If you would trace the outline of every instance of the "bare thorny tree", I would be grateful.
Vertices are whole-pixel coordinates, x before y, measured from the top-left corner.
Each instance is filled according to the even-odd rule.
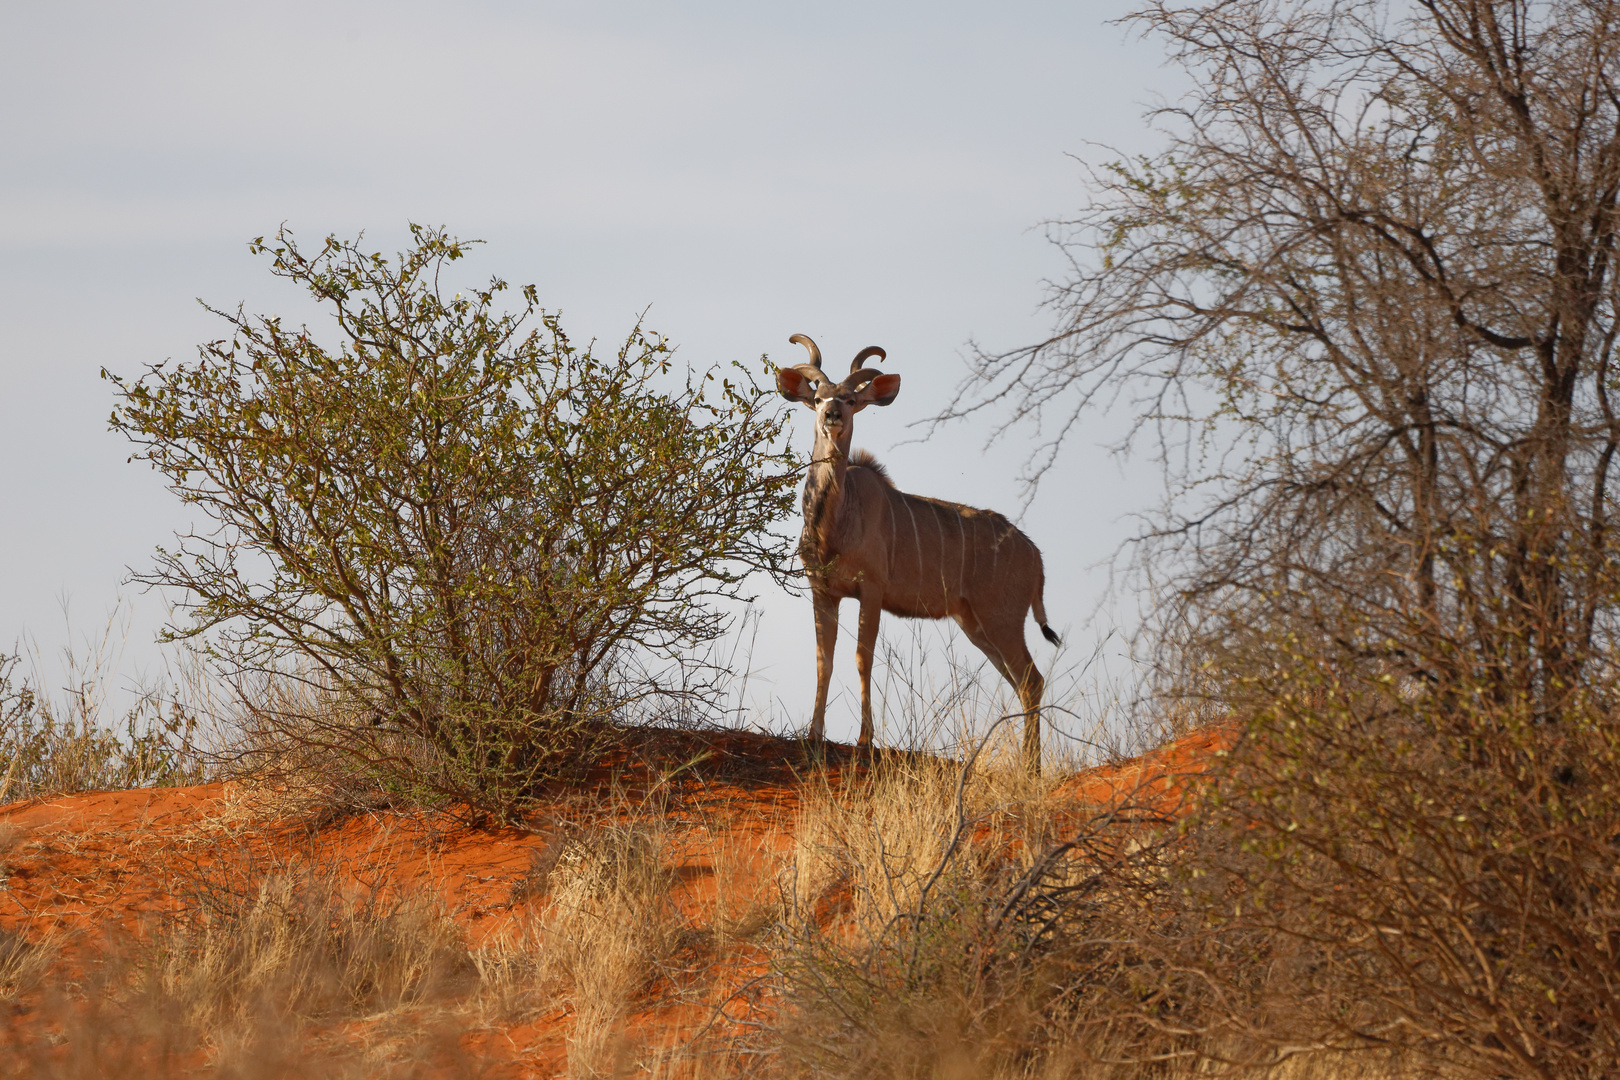
[[[984,358],[959,410],[1009,400],[1019,417],[1058,422],[1045,450],[1054,452],[1085,406],[1125,390],[1140,408],[1138,434],[1158,434],[1180,496],[1150,538],[1156,567],[1177,566],[1181,616],[1220,612],[1339,624],[1352,611],[1363,630],[1353,647],[1403,662],[1410,673],[1507,697],[1530,693],[1548,711],[1606,657],[1613,634],[1614,537],[1609,479],[1620,431],[1610,393],[1617,310],[1612,264],[1620,221],[1620,103],[1614,82],[1620,6],[1605,2],[1515,3],[1431,0],[1398,19],[1383,2],[1297,3],[1245,0],[1183,7],[1155,3],[1132,20],[1167,39],[1198,89],[1157,115],[1171,133],[1162,155],[1101,170],[1089,210],[1062,227],[1073,275],[1050,299],[1062,322],[1049,341]]]
[[[1386,1047],[1491,1075],[1606,1076],[1620,1054],[1620,898],[1613,873],[1620,822],[1615,647],[1620,595],[1611,475],[1620,438],[1613,369],[1620,305],[1614,265],[1620,216],[1620,4],[1609,0],[1214,0],[1150,4],[1126,22],[1167,41],[1194,89],[1156,114],[1168,140],[1162,154],[1097,169],[1089,207],[1056,230],[1072,269],[1049,299],[1059,325],[1048,341],[980,358],[952,414],[997,407],[1047,433],[1030,478],[1052,483],[1057,451],[1090,407],[1127,402],[1170,479],[1170,499],[1137,548],[1158,608],[1149,632],[1170,689],[1206,694],[1241,720],[1245,738],[1222,769],[1185,884],[1196,948],[1159,938],[1151,946],[1177,981],[1139,1019],[1235,1060],[1265,1063],[1301,1050]]]

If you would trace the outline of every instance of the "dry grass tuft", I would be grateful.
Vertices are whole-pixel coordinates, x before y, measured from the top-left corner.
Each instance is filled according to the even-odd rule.
[[[635,1003],[682,940],[683,922],[668,896],[675,877],[667,865],[671,835],[661,817],[606,818],[592,825],[563,829],[513,894],[520,899],[533,898],[537,912],[472,955],[481,977],[481,1001],[487,1016],[510,1019],[563,1009],[574,1017],[567,1047],[569,1077],[619,1076],[634,1063],[640,1051],[625,1037],[624,1024]]]
[[[576,1016],[567,1051],[570,1077],[616,1076],[622,1074],[632,1052],[622,1029],[631,1000],[646,985],[659,962],[669,955],[677,941],[677,924],[666,897],[672,879],[663,862],[668,834],[657,824],[632,823],[603,825],[575,836],[564,846],[549,875],[550,904],[537,926],[544,949],[539,955],[540,982],[554,986]]]
[[[954,779],[946,765],[919,756],[904,760],[895,758],[852,782],[834,788],[824,782],[807,790],[795,831],[795,851],[788,878],[792,907],[801,920],[813,918],[830,903],[844,906],[870,938],[899,913],[910,910],[950,843],[956,824]]]
[[[1032,777],[1023,769],[1017,746],[1011,742],[998,753],[983,754],[966,765],[922,754],[883,754],[872,770],[836,787],[813,779],[808,785],[794,832],[795,848],[784,879],[792,908],[802,920],[847,894],[849,914],[870,942],[895,920],[926,903],[926,893],[950,877],[970,873],[991,857],[1027,861],[1051,841],[1058,828],[1057,815],[1066,804],[1052,798],[1063,774]]]
[[[356,893],[341,886],[335,875],[310,867],[296,867],[244,883],[224,881],[208,889],[179,917],[163,921],[135,953],[133,994],[166,1001],[186,1025],[218,1043],[238,1027],[252,1028],[266,1015],[293,1026],[358,1018],[408,1009],[461,995],[471,988],[476,973],[459,929],[422,894],[375,890]]]
[[[0,980],[12,974],[20,992],[44,983],[42,992],[12,1012],[0,1040],[0,1075],[26,1077],[205,1076],[249,1079],[302,1076],[462,1076],[470,1068],[447,1021],[476,986],[476,969],[459,930],[427,895],[410,889],[345,887],[336,867],[308,861],[275,867],[223,861],[183,881],[180,910],[152,917],[139,933],[100,951],[84,949],[65,970],[48,974],[50,945],[0,944]]]
[[[710,855],[713,895],[709,910],[709,933],[717,956],[724,957],[732,951],[758,941],[761,935],[780,920],[784,912],[783,895],[777,883],[775,873],[766,871],[767,867],[774,868],[779,860],[755,845],[746,844],[731,829],[720,832]]]
[[[0,1003],[14,1002],[40,985],[59,953],[59,942],[55,936],[48,934],[34,941],[13,930],[0,928]]]
[[[997,935],[983,924],[982,910],[1002,878],[1027,864],[1054,828],[1050,793],[1055,781],[1028,778],[1014,752],[970,769],[924,755],[884,755],[869,773],[837,788],[824,785],[807,797],[800,815],[791,862],[783,875],[792,910],[773,958],[789,1008],[779,1020],[788,1073],[861,1076],[1001,1076],[1003,1059],[1024,1045],[1029,1031],[1040,1022],[1039,1008],[1021,986],[997,983],[993,962]]]
[[[192,745],[197,719],[181,706],[171,703],[166,711],[159,691],[144,692],[118,720],[109,720],[111,677],[108,667],[114,624],[112,620],[88,661],[67,650],[65,674],[69,687],[55,698],[35,689],[43,682],[36,656],[33,673],[27,679],[18,674],[19,656],[0,654],[0,804],[62,793],[201,783],[209,770]]]

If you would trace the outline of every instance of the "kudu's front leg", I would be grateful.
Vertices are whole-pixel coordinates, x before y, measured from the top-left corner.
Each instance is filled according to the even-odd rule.
[[[809,738],[818,742],[824,739],[825,715],[838,627],[839,599],[821,593],[811,588],[816,636],[817,688]]]
[[[874,732],[870,685],[874,650],[881,616],[881,595],[877,595],[875,589],[863,589],[861,596],[857,645],[857,666],[861,690],[862,717],[860,735],[856,746],[866,747],[871,744]]]

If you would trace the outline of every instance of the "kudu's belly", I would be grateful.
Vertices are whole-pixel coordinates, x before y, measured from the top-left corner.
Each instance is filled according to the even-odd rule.
[[[919,592],[912,590],[891,590],[884,593],[882,607],[885,612],[907,618],[941,619],[954,614],[960,606],[959,599],[941,592]]]
[[[835,563],[826,573],[810,575],[812,587],[823,595],[836,599],[860,599],[864,591],[875,590],[880,594],[882,611],[905,618],[941,619],[957,614],[963,603],[960,595],[941,587],[923,588],[883,579],[883,575],[847,566],[841,568]]]

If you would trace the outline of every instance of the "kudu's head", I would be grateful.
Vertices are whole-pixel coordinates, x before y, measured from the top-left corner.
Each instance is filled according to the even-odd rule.
[[[784,398],[801,402],[816,411],[816,438],[818,450],[836,448],[840,459],[847,459],[852,435],[854,414],[870,404],[888,406],[899,393],[900,376],[861,366],[870,358],[885,359],[885,350],[875,346],[866,347],[854,358],[849,375],[836,384],[823,371],[819,348],[807,335],[795,334],[789,340],[805,347],[810,355],[810,363],[778,368],[777,387]],[[818,459],[828,455],[817,452]]]

